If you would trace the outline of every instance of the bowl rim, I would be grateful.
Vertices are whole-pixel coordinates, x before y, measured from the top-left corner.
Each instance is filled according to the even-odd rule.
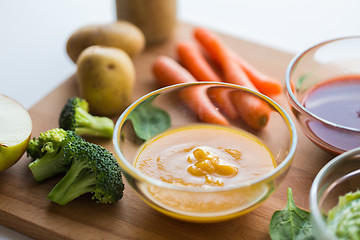
[[[323,177],[326,176],[326,173],[331,170],[337,167],[338,164],[344,159],[360,154],[360,147],[358,147],[347,151],[335,157],[331,160],[325,165],[322,168],[318,173],[315,178],[312,184],[310,191],[310,199],[309,197],[310,209],[311,215],[313,220],[317,225],[322,233],[325,233],[332,234],[332,232],[329,232],[326,224],[320,211],[319,210],[318,199],[318,195],[319,185],[322,180]],[[334,234],[333,237],[335,236]]]
[[[310,47],[307,48],[296,55],[293,58],[290,62],[287,68],[285,78],[285,86],[286,92],[289,97],[296,105],[298,107],[304,112],[313,118],[330,126],[342,129],[349,131],[358,132],[360,133],[360,128],[349,127],[339,124],[337,124],[333,122],[320,117],[310,111],[301,104],[295,96],[292,90],[290,81],[290,77],[294,69],[300,61],[304,55],[313,50],[322,46],[326,45],[330,43],[346,40],[355,39],[359,39],[360,41],[360,35],[356,36],[348,36],[335,38],[320,42],[315,44]]]
[[[135,101],[120,115],[115,124],[113,138],[113,145],[117,156],[120,160],[119,164],[125,173],[142,182],[146,182],[158,187],[189,192],[217,192],[233,190],[257,184],[277,175],[285,168],[290,165],[295,153],[298,139],[295,125],[289,115],[280,105],[270,98],[263,94],[245,87],[229,83],[217,82],[209,82],[204,81],[200,82],[196,82],[176,84],[169,86],[160,88],[146,94]],[[142,173],[142,172],[135,168],[128,162],[118,146],[118,140],[120,136],[119,127],[124,124],[129,113],[142,101],[156,94],[169,90],[194,85],[212,85],[230,87],[234,87],[258,96],[264,100],[274,108],[280,114],[287,125],[291,144],[286,156],[284,160],[271,171],[257,178],[243,182],[239,184],[230,186],[226,186],[218,188],[204,188],[184,186],[180,186],[164,182],[150,177]]]

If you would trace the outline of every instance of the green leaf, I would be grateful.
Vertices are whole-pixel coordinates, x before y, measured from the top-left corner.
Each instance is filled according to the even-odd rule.
[[[307,77],[307,75],[306,74],[302,74],[304,75],[300,76],[296,84],[296,90],[300,91],[298,90],[300,90],[302,85],[304,81]]]
[[[359,213],[360,205],[360,190],[356,190],[358,191],[348,193],[339,197],[338,205],[329,210],[327,219],[326,219],[329,230],[333,232],[339,239],[360,239],[360,211]]]
[[[310,222],[310,213],[301,209],[296,206],[294,202],[291,188],[288,188],[287,195],[287,206],[282,210],[276,211],[273,215],[270,222],[270,236],[272,240],[306,240],[315,239],[312,234],[312,228]]]
[[[136,135],[143,140],[147,140],[171,127],[171,121],[170,117],[167,112],[159,108],[152,105],[153,100],[158,96],[158,94],[150,97],[145,101],[138,105],[131,113],[128,117],[132,122]]]

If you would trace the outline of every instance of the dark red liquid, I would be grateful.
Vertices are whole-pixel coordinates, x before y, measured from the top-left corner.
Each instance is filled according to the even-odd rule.
[[[340,128],[331,127],[331,125],[326,126],[311,119],[308,123],[309,128],[310,128],[315,136],[327,143],[342,150],[348,150],[352,148],[360,146],[360,75],[358,76],[348,76],[330,80],[317,85],[309,91],[304,99],[303,104],[309,111],[318,116],[340,126],[357,129],[354,131],[347,131]]]
[[[309,92],[304,100],[304,106],[311,112],[320,117],[336,124],[357,129],[360,129],[360,76],[351,76],[349,77],[339,78],[322,83],[318,85]]]

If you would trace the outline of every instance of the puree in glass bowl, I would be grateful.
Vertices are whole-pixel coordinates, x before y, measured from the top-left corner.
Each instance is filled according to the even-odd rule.
[[[339,197],[339,202],[337,206],[331,209],[328,213],[327,222],[328,226],[333,233],[340,239],[360,239],[360,191],[347,193],[346,195]]]
[[[220,188],[226,186],[234,186],[259,177],[275,169],[275,162],[271,152],[260,139],[247,132],[233,128],[207,124],[197,124],[169,130],[144,143],[137,156],[134,166],[142,172],[152,178],[171,184],[182,186],[205,189]],[[227,211],[248,205],[262,197],[268,192],[268,187],[263,185],[258,185],[245,189],[229,192],[216,192],[207,195],[191,192],[170,192],[160,188],[154,187],[147,189],[147,196],[151,195],[159,203],[180,211],[192,212]]]

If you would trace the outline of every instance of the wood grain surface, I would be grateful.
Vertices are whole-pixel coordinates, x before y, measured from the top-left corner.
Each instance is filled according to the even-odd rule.
[[[278,190],[262,205],[251,213],[230,221],[210,224],[198,224],[179,221],[160,214],[142,202],[130,186],[126,185],[123,199],[112,205],[100,205],[91,200],[88,195],[83,196],[62,207],[47,200],[46,196],[59,179],[55,178],[43,183],[36,183],[33,178],[27,166],[31,160],[25,154],[19,162],[6,171],[0,174],[0,224],[8,227],[36,239],[208,239],[269,239],[268,229],[271,216],[275,210],[284,208],[286,204],[286,187],[292,187],[295,201],[299,207],[308,209],[309,205],[308,200],[311,184],[317,172],[333,157],[317,147],[304,136],[296,123],[299,138],[298,145],[293,163],[289,172]],[[222,39],[238,53],[262,71],[284,82],[285,72],[292,56],[286,53],[243,40],[221,35]],[[39,133],[58,126],[58,119],[60,111],[68,98],[79,95],[74,75],[70,77],[29,110],[33,123],[33,136],[37,137]],[[134,60],[137,76],[137,80],[133,100],[158,87],[155,82],[151,70],[152,61],[161,54],[175,57],[174,45],[177,40],[192,39],[192,26],[187,24],[179,23],[176,32],[171,40],[161,45],[149,47]],[[294,118],[284,95],[275,100]],[[112,142],[108,140],[88,139],[102,145],[113,152]]]

